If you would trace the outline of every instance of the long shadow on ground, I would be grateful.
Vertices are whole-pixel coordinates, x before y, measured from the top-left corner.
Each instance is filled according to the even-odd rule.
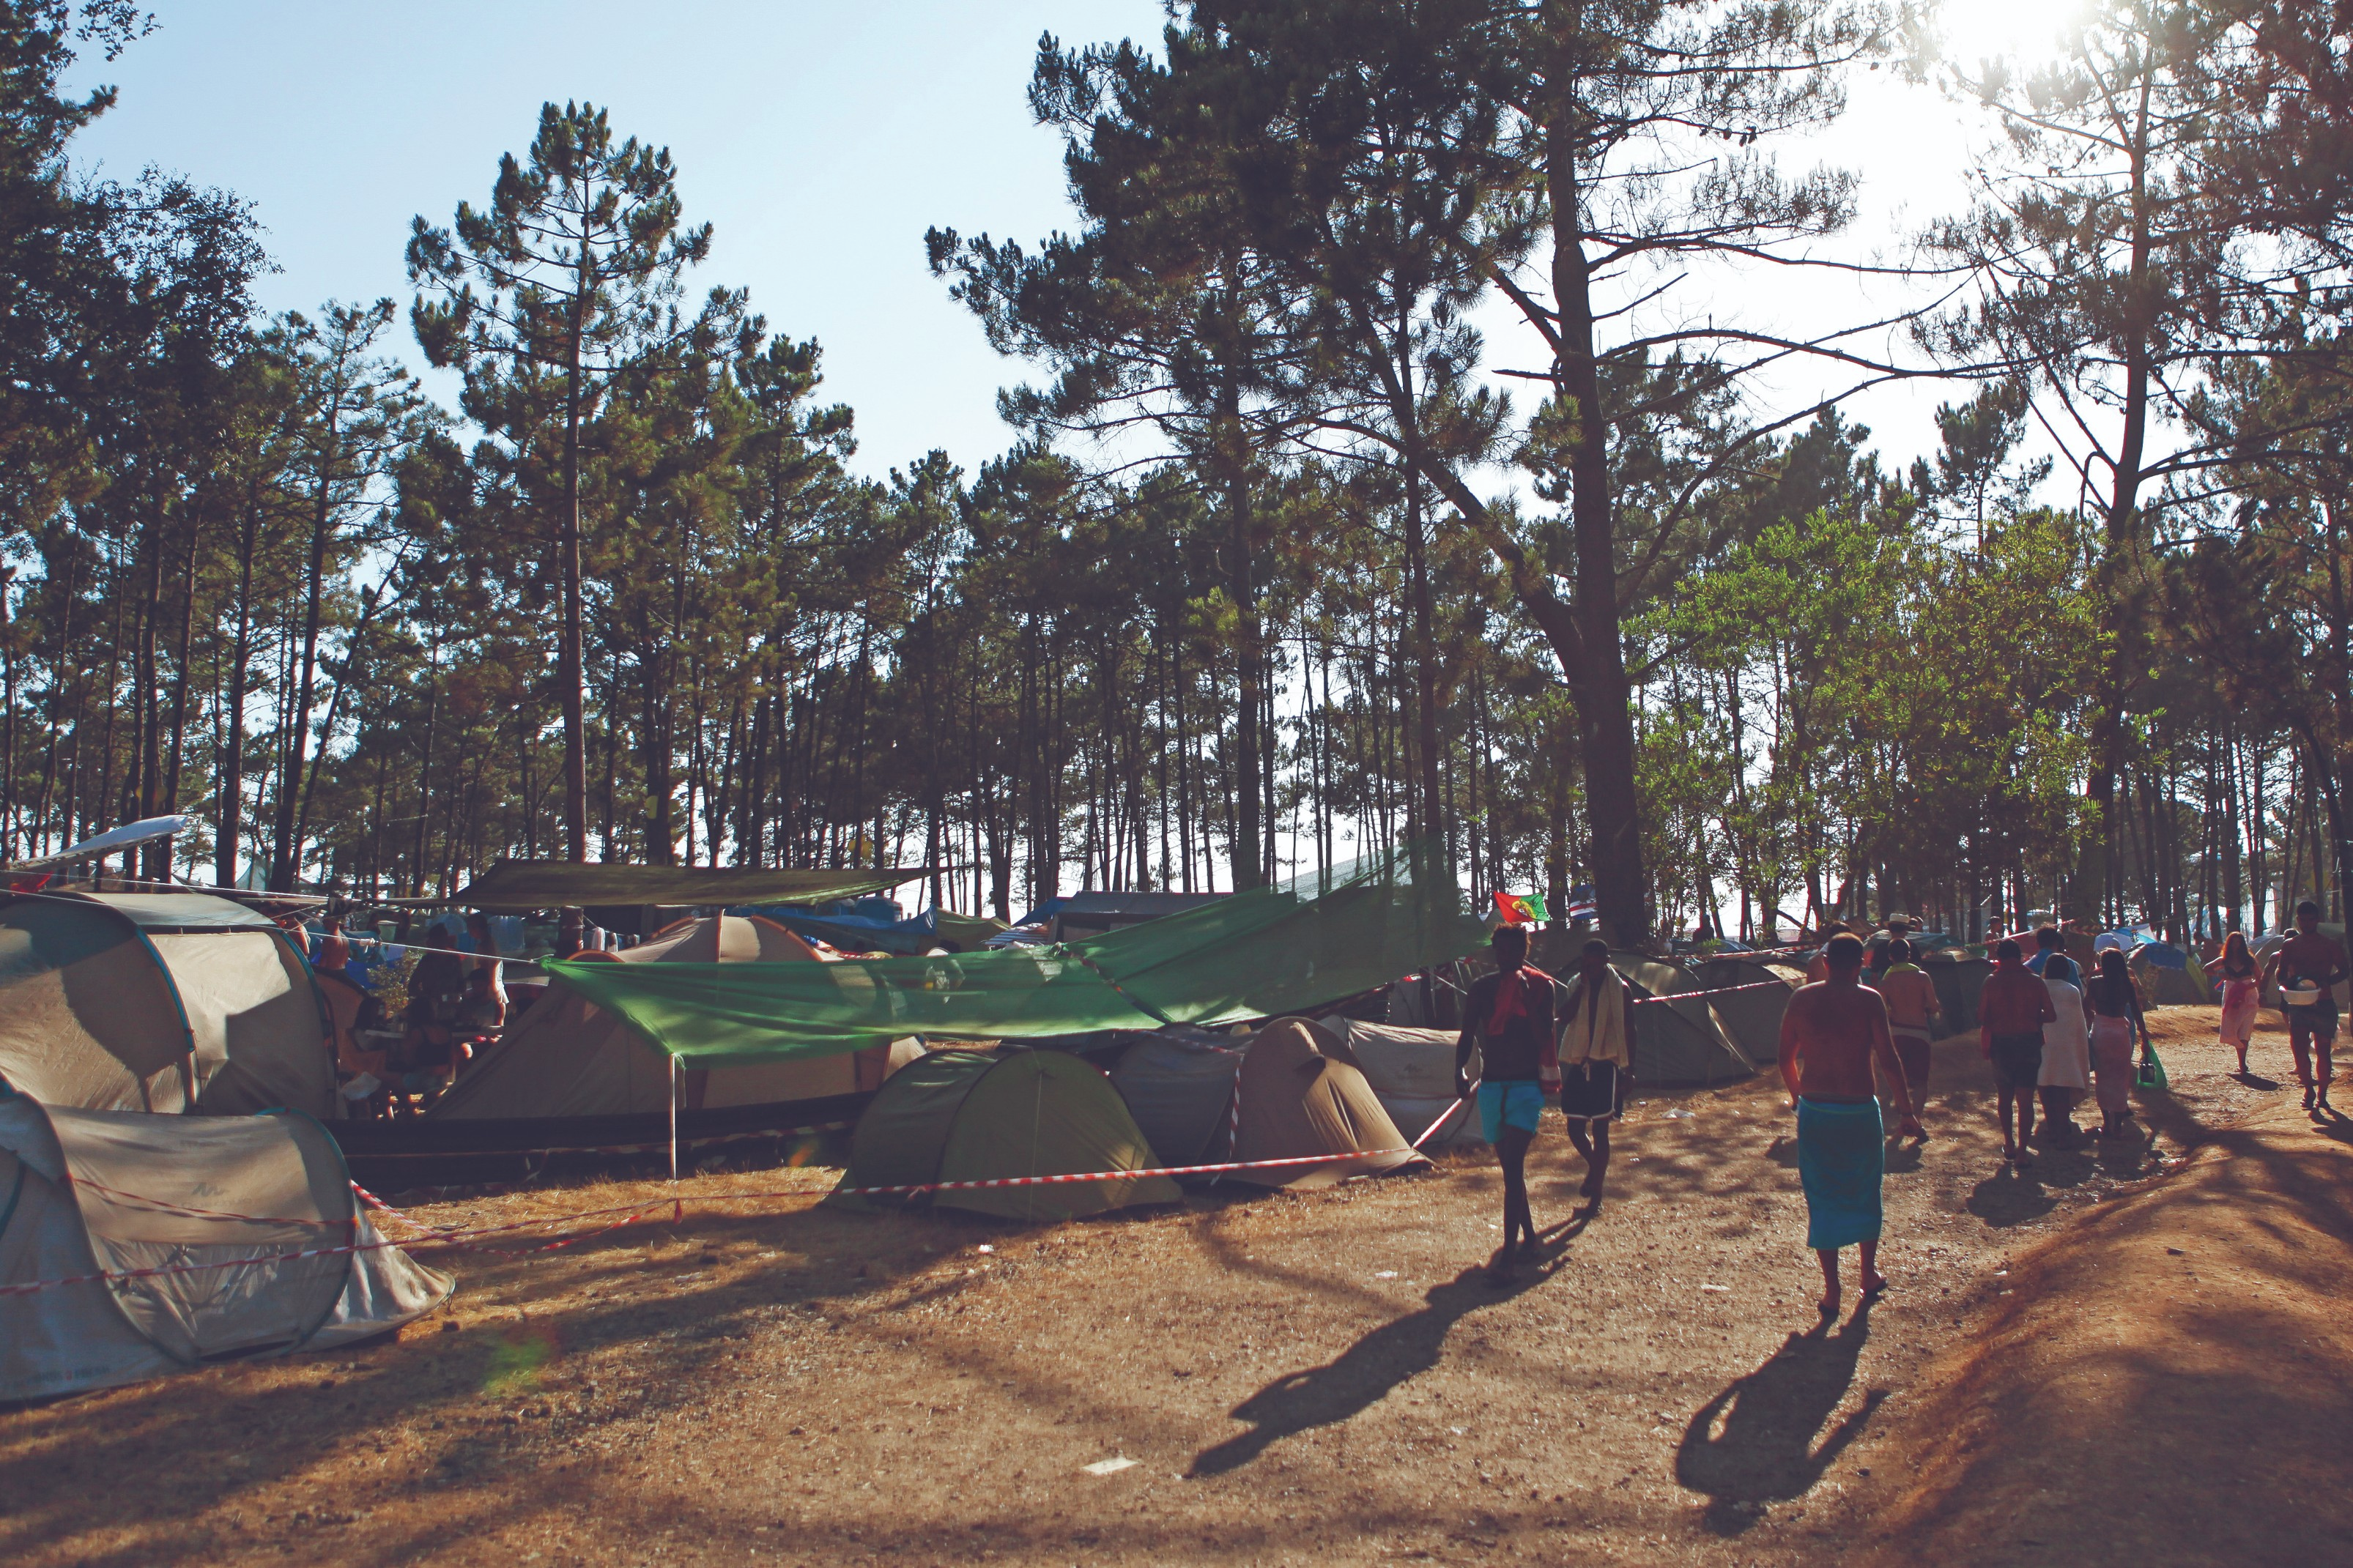
[[[1755,1522],[1757,1504],[1796,1498],[1810,1490],[1866,1425],[1888,1391],[1871,1389],[1861,1408],[1823,1431],[1847,1394],[1869,1332],[1867,1302],[1833,1333],[1826,1325],[1791,1335],[1768,1361],[1725,1388],[1694,1415],[1676,1453],[1676,1476],[1682,1486],[1710,1498],[1704,1522],[1718,1534],[1738,1534]]]
[[[1362,1337],[1328,1364],[1280,1377],[1234,1408],[1232,1417],[1252,1423],[1250,1428],[1199,1453],[1187,1473],[1194,1478],[1223,1474],[1248,1465],[1278,1440],[1310,1429],[1346,1422],[1408,1381],[1436,1366],[1453,1326],[1475,1310],[1511,1300],[1549,1277],[1550,1268],[1499,1282],[1492,1279],[1485,1266],[1474,1266],[1427,1290],[1423,1309],[1387,1323]],[[1556,1251],[1582,1228],[1584,1215],[1547,1234],[1547,1249]]]

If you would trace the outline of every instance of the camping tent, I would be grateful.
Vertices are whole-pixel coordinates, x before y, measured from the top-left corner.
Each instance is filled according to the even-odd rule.
[[[1327,1153],[1335,1157],[1334,1164],[1315,1163],[1235,1173],[1231,1179],[1268,1186],[1315,1187],[1331,1185],[1350,1177],[1393,1170],[1421,1160],[1387,1113],[1350,1047],[1326,1027],[1304,1018],[1286,1017],[1266,1024],[1248,1044],[1240,1072],[1233,1159],[1240,1163]]]
[[[44,1106],[26,1094],[0,1097],[0,1288],[72,1281],[0,1296],[0,1402],[31,1399],[139,1381],[218,1359],[324,1348],[382,1333],[439,1305],[451,1292],[451,1281],[382,1242],[356,1201],[335,1147],[320,1123],[292,1112],[237,1117],[176,1117]]]
[[[1164,1030],[1132,1034],[1110,1070],[1112,1081],[1153,1150],[1156,1165],[1181,1166],[1223,1161],[1230,1152],[1235,1084],[1243,1058],[1242,1039],[1173,1026]]]
[[[1702,989],[1720,993],[1707,999],[1719,1022],[1746,1058],[1761,1068],[1778,1059],[1780,1023],[1790,995],[1805,983],[1804,968],[1767,960],[1760,956],[1721,953],[1694,962],[1689,970]],[[1650,1008],[1645,1014],[1656,1014],[1662,1009]]]
[[[205,894],[40,893],[0,901],[0,1079],[55,1108],[240,1114],[283,1106],[325,1118],[336,1115],[334,1061],[321,1002],[306,961],[281,930],[251,909]]]
[[[1688,998],[1637,1006],[1633,1011],[1636,1038],[1631,1072],[1637,1080],[1649,1087],[1711,1084],[1748,1077],[1757,1067],[1733,1040],[1724,1020],[1705,998]],[[1633,952],[1612,952],[1610,963],[1629,981],[1638,1002],[1650,997],[1673,998],[1679,994],[1706,989],[1690,970]]]
[[[432,1119],[457,1120],[584,1117],[662,1110],[670,1102],[671,1061],[647,1043],[620,1016],[586,1000],[558,975],[543,996],[514,1020],[500,1041],[468,1068],[429,1112]],[[682,1109],[705,1110],[825,1098],[877,1087],[887,1070],[890,1052],[869,1050],[851,1055],[690,1070],[681,1076],[680,1097]],[[759,917],[718,916],[681,921],[634,949],[580,956],[607,963],[691,964],[817,962],[808,945],[785,928]]]
[[[1157,1177],[942,1192],[908,1197],[856,1195],[852,1189],[1145,1169],[1155,1165],[1155,1153],[1103,1071],[1078,1057],[1060,1051],[1017,1049],[998,1052],[944,1051],[924,1056],[892,1076],[863,1112],[852,1135],[850,1162],[832,1203],[861,1208],[924,1202],[1010,1219],[1046,1221],[1072,1218],[1133,1205],[1179,1202],[1182,1194],[1171,1179]]]
[[[1409,1141],[1420,1137],[1425,1150],[1462,1142],[1481,1142],[1479,1124],[1471,1100],[1457,1099],[1454,1090],[1454,1058],[1457,1035],[1446,1031],[1388,1026],[1347,1018],[1327,1020],[1349,1049],[1392,1121]]]
[[[1991,973],[1995,964],[1988,958],[1955,950],[1946,950],[1924,955],[1922,964],[1935,985],[1942,1013],[1938,1033],[1947,1036],[1975,1031],[1979,1022],[1978,1005],[1984,982]]]
[[[2142,942],[2128,954],[2133,974],[2138,981],[2146,1005],[2207,1005],[2217,1002],[2215,989],[2195,957],[2170,944],[2160,942]]]

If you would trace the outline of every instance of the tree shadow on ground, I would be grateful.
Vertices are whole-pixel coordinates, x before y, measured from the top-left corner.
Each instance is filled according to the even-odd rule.
[[[1309,1429],[1344,1423],[1366,1410],[1410,1379],[1435,1367],[1453,1326],[1475,1310],[1511,1300],[1548,1278],[1551,1269],[1527,1270],[1504,1282],[1493,1280],[1484,1265],[1467,1268],[1452,1279],[1428,1289],[1423,1309],[1388,1322],[1363,1336],[1327,1364],[1286,1375],[1268,1384],[1232,1410],[1232,1417],[1251,1423],[1251,1427],[1198,1453],[1187,1472],[1189,1479],[1223,1474],[1250,1464],[1275,1442]],[[1545,1249],[1555,1262],[1566,1243],[1585,1223],[1579,1216],[1548,1233]]]
[[[1762,1504],[1800,1497],[1813,1486],[1862,1431],[1889,1391],[1870,1389],[1861,1407],[1824,1430],[1847,1394],[1868,1335],[1870,1305],[1867,1301],[1835,1332],[1827,1324],[1789,1335],[1781,1349],[1761,1366],[1732,1384],[1694,1414],[1676,1451],[1675,1470],[1679,1484],[1710,1498],[1704,1521],[1715,1534],[1737,1535],[1755,1524]]]

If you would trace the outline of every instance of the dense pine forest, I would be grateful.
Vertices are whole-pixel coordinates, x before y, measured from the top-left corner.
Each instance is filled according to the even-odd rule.
[[[1047,239],[908,234],[1006,363],[1006,452],[970,472],[934,451],[860,478],[853,410],[827,399],[821,345],[792,334],[795,304],[729,288],[654,126],[555,101],[412,230],[408,298],[263,315],[252,289],[269,259],[248,207],[194,170],[105,180],[76,163],[74,136],[112,101],[64,89],[68,69],[137,47],[149,20],[124,0],[0,2],[0,857],[32,858],[121,822],[178,810],[202,821],[141,874],[388,894],[446,892],[501,855],[745,866],[934,865],[924,900],[1006,919],[1059,889],[1248,889],[1412,838],[1443,841],[1472,894],[1588,888],[1621,939],[1710,923],[1751,941],[1841,914],[1912,910],[1966,936],[2039,909],[2189,936],[2277,924],[2284,902],[2353,876],[2353,542],[2347,539],[2353,71],[2343,7],[2284,0],[2098,0],[2065,49],[2025,70],[1938,58],[1934,17],[1818,0],[1759,6],[1704,0],[1198,0],[1136,45],[1041,44],[1028,101],[1066,151],[1072,222]],[[1837,112],[1854,73],[1885,69],[1978,108],[1986,133],[1973,204],[1910,233],[1852,241],[1855,182],[1775,153]],[[1734,300],[1837,272],[1909,275],[1918,302],[1791,338],[1660,300],[1688,274]],[[1950,393],[1929,430],[1865,429],[1840,406],[1845,391],[1926,375]],[[1547,353],[1501,356],[1480,328],[1504,320]],[[417,379],[429,364],[463,393],[443,407]]]

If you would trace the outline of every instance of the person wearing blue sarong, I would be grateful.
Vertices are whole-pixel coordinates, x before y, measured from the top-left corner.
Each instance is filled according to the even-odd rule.
[[[1825,1280],[1820,1314],[1835,1318],[1841,1301],[1837,1254],[1849,1245],[1859,1247],[1863,1297],[1871,1300],[1890,1286],[1875,1264],[1883,1224],[1881,1185],[1884,1169],[1884,1142],[1873,1063],[1895,1091],[1902,1136],[1919,1136],[1915,1100],[1892,1039],[1885,1004],[1878,994],[1859,984],[1864,952],[1861,940],[1842,933],[1823,950],[1829,976],[1793,994],[1782,1020],[1779,1066],[1797,1116],[1799,1173],[1809,1211],[1808,1246],[1815,1250]]]

